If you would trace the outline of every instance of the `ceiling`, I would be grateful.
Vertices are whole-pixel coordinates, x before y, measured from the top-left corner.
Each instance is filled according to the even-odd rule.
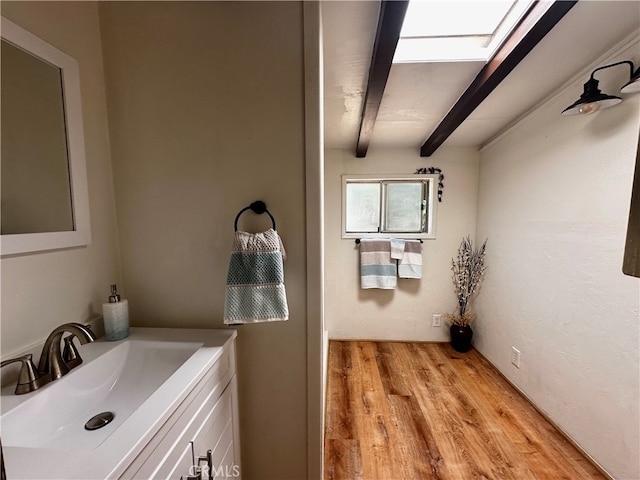
[[[584,69],[616,44],[640,29],[640,1],[580,0],[507,77],[444,142],[444,146],[482,146]],[[355,151],[380,8],[380,1],[347,1],[323,1],[322,8],[324,46],[325,148],[343,148]],[[412,147],[418,150],[484,66],[484,62],[460,63],[429,63],[393,64],[382,99],[369,147]],[[632,60],[637,67],[640,60],[640,52]]]

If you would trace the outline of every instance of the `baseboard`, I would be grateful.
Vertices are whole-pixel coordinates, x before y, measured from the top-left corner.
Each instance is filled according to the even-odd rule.
[[[449,341],[435,340],[412,340],[402,339],[392,340],[388,339],[362,338],[355,339],[351,338],[336,338],[330,337],[327,342],[336,341],[364,342],[384,342],[407,343],[415,343],[436,344],[440,344],[449,343]]]
[[[323,408],[323,412],[326,412],[326,396],[327,388],[328,366],[329,342],[329,337],[328,330],[324,329],[322,338],[323,360],[323,378],[322,382]]]

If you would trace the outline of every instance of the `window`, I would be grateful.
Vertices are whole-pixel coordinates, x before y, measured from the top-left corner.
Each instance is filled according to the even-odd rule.
[[[465,61],[488,61],[531,6],[534,0],[503,0],[427,1],[411,0],[408,7],[394,58],[394,63],[417,62]]]
[[[435,194],[438,176],[430,174],[422,175],[387,175],[378,177],[370,175],[343,175],[343,238],[403,236],[405,238],[435,238]]]

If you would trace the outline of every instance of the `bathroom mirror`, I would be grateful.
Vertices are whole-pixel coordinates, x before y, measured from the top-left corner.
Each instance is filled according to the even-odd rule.
[[[2,16],[1,31],[1,140],[0,176],[1,182],[0,249],[2,256],[87,245],[91,242],[85,155],[78,65],[74,59]]]

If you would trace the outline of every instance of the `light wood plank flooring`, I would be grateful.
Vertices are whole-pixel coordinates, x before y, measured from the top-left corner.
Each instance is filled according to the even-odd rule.
[[[474,350],[463,354],[456,352],[447,344],[351,341],[330,341],[325,445],[325,479],[330,480],[348,479],[379,480],[407,479],[470,480],[512,479],[517,480],[577,480],[606,478],[551,425]]]

